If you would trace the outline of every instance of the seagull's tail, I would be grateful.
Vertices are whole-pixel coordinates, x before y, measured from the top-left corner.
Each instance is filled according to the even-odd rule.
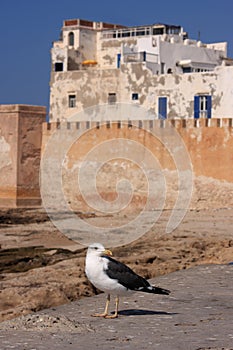
[[[157,294],[161,294],[168,295],[170,294],[170,290],[165,289],[158,287],[152,286],[152,293]]]
[[[165,289],[158,287],[153,286],[150,286],[141,288],[140,287],[140,291],[149,293],[158,294],[168,295],[170,294],[170,290]]]

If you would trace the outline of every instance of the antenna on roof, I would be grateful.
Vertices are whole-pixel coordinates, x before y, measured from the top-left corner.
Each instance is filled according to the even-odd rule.
[[[198,41],[202,40],[201,39],[201,33],[199,29],[198,34]]]

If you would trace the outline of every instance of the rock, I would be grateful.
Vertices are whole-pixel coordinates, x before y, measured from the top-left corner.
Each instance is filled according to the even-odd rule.
[[[84,275],[84,260],[80,258],[63,261],[53,265],[35,269],[22,273],[7,273],[2,275],[0,298],[0,319],[3,320],[9,319],[14,317],[54,306],[60,305],[79,298],[81,296],[94,294],[94,290],[89,285]]]

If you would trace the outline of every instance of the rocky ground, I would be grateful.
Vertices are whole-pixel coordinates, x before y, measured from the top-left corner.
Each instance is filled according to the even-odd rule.
[[[1,321],[62,304],[98,293],[87,281],[84,272],[84,265],[85,249],[81,245],[75,244],[61,234],[51,223],[45,211],[41,209],[4,209],[0,210],[0,317]],[[179,227],[170,234],[164,234],[167,218],[170,214],[170,210],[165,210],[153,228],[141,238],[127,245],[113,249],[114,256],[127,264],[137,272],[147,278],[151,278],[196,265],[211,263],[223,264],[233,261],[233,205],[232,200],[233,188],[231,184],[222,183],[211,180],[201,179],[196,185],[190,208]],[[82,217],[93,222],[95,216],[83,213],[77,213]],[[98,223],[102,218],[98,217]],[[106,221],[104,216],[101,220]],[[112,220],[111,216],[108,220]]]

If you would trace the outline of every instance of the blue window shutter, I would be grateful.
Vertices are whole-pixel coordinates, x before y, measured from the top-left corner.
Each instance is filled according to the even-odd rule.
[[[198,96],[194,96],[194,118],[197,119],[200,117],[199,101],[200,97]]]
[[[212,97],[213,96],[209,95],[207,97],[207,118],[211,118],[212,108]]]
[[[158,104],[159,104],[158,109],[158,115],[159,113],[158,118],[161,119],[166,119],[167,117],[167,97],[159,97]]]
[[[117,54],[117,68],[120,68],[121,62],[121,54],[119,54],[121,53]]]

